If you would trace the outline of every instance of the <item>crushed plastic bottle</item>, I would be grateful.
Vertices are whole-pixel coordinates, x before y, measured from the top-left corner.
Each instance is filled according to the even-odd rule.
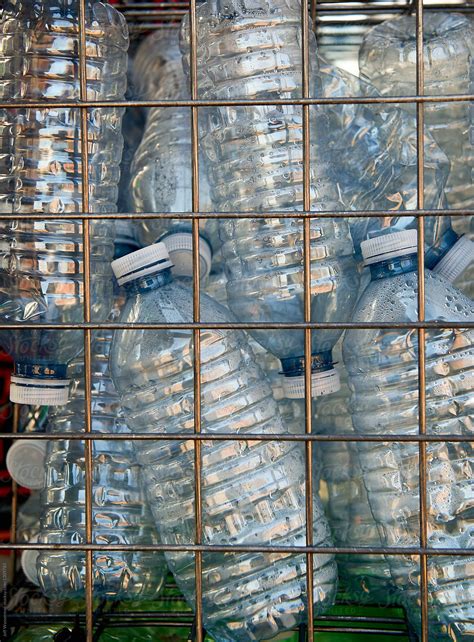
[[[301,448],[291,442],[247,440],[247,433],[276,434],[286,432],[265,376],[257,365],[243,334],[234,330],[206,330],[201,333],[201,429],[203,433],[230,432],[241,437],[241,441],[202,441],[202,542],[211,545],[243,544],[305,545],[304,463]],[[192,290],[172,278],[169,256],[164,245],[160,242],[114,262],[113,268],[119,282],[129,294],[120,322],[132,321],[166,323],[172,326],[164,330],[120,330],[115,335],[112,350],[112,373],[128,423],[135,432],[155,433],[159,436],[194,432],[193,331],[176,326],[192,320]],[[205,628],[215,639],[240,642],[270,638],[296,625],[305,618],[306,590],[306,559],[304,555],[206,552],[202,554],[203,610]],[[148,440],[138,444],[140,462],[144,468],[149,499],[163,544],[186,544],[195,542],[194,446],[192,441]],[[335,566],[332,555],[316,554],[314,558],[314,593],[316,614],[332,603],[336,586]],[[194,553],[168,551],[165,556],[177,582],[190,605],[194,607]],[[328,529],[319,500],[314,498],[314,544],[319,546],[328,541]],[[218,322],[228,322],[228,312],[204,294],[201,301],[206,317]]]
[[[444,12],[426,12],[423,20],[424,40],[424,88],[427,95],[444,96],[470,93],[472,54],[472,43],[474,39],[474,27],[468,15]],[[359,64],[361,75],[372,83],[382,95],[416,95],[416,15],[402,15],[375,26],[365,34],[359,54]],[[472,208],[474,204],[474,186],[471,173],[474,162],[474,150],[472,144],[472,108],[468,101],[425,104],[425,126],[449,158],[451,168],[446,190],[449,207],[453,209]],[[416,106],[412,104],[404,107],[414,113]]]
[[[472,93],[472,43],[474,39],[474,24],[468,14],[464,15],[449,12],[425,12],[424,17],[424,90],[426,94],[438,96],[459,95]],[[359,64],[362,77],[368,79],[384,95],[415,95],[416,88],[416,20],[414,15],[403,15],[374,27],[365,34],[359,55]],[[473,105],[466,101],[426,104],[424,108],[424,127],[433,137],[449,159],[450,170],[445,191],[450,209],[472,209],[474,205],[474,184],[473,180],[474,152]],[[459,272],[458,286],[472,298],[474,294],[474,252],[471,248],[470,269]],[[458,236],[465,236],[474,241],[474,224],[469,216],[453,217],[453,227]],[[414,114],[415,105],[405,105],[404,109]]]

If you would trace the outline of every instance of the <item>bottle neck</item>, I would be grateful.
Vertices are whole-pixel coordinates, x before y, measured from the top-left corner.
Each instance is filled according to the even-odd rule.
[[[458,235],[451,227],[445,230],[445,231],[425,253],[425,265],[428,269],[432,270],[456,243],[459,239]]]
[[[395,276],[415,271],[417,270],[418,266],[417,253],[393,258],[370,265],[371,279],[372,281]]]
[[[294,357],[281,359],[282,373],[287,377],[298,377],[305,374],[305,356],[300,356],[298,357]],[[334,362],[332,356],[332,350],[311,354],[311,372],[313,373],[333,370],[334,366]]]
[[[156,273],[145,275],[127,283],[122,286],[126,291],[128,295],[133,294],[147,292],[151,290],[155,290],[171,282],[173,279],[170,268],[167,268]]]

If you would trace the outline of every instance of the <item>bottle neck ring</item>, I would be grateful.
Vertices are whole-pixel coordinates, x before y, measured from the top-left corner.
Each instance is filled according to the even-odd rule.
[[[410,272],[417,271],[418,266],[417,253],[403,256],[391,258],[371,265],[370,266],[371,279],[372,281],[396,276]]]
[[[298,377],[305,374],[305,357],[303,356],[281,359],[282,374],[287,377]],[[332,350],[311,354],[311,373],[328,371],[333,369],[334,365],[332,354]]]
[[[145,275],[144,275],[126,283],[121,287],[129,294],[143,293],[148,291],[155,290],[168,284],[173,280],[170,267],[159,272]]]

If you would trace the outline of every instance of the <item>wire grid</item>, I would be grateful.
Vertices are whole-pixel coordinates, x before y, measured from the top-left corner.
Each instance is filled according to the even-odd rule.
[[[100,214],[90,212],[88,170],[82,172],[83,213],[55,215],[58,219],[80,219],[83,223],[84,258],[84,323],[41,324],[42,329],[82,329],[84,334],[85,410],[85,434],[18,434],[17,438],[82,440],[85,446],[86,543],[82,545],[67,544],[16,544],[16,522],[17,500],[15,484],[13,490],[11,544],[0,544],[0,549],[12,550],[14,557],[18,550],[82,550],[86,556],[85,621],[88,642],[94,639],[93,578],[93,551],[193,551],[195,555],[195,603],[194,640],[203,642],[202,591],[202,553],[209,551],[220,552],[305,553],[307,558],[307,621],[301,639],[312,640],[321,627],[316,625],[313,616],[313,573],[312,556],[316,553],[352,554],[416,555],[420,558],[421,642],[428,642],[428,556],[451,555],[463,556],[472,555],[471,549],[427,548],[427,473],[426,444],[440,442],[467,442],[466,436],[456,435],[430,436],[426,431],[425,352],[425,330],[432,328],[474,328],[474,323],[441,323],[425,321],[424,244],[424,216],[473,216],[474,210],[424,210],[424,105],[428,103],[474,101],[474,95],[428,96],[424,94],[423,27],[423,0],[384,2],[358,2],[335,0],[311,0],[309,7],[313,28],[320,32],[328,16],[335,16],[334,22],[342,20],[343,15],[357,12],[363,24],[370,24],[374,13],[379,21],[411,5],[416,14],[416,95],[388,97],[309,98],[308,4],[302,2],[302,97],[298,99],[262,100],[198,100],[197,60],[196,0],[159,3],[125,0],[112,3],[127,16],[133,34],[147,32],[165,22],[177,23],[188,12],[190,21],[190,70],[191,100],[157,100],[87,101],[86,38],[85,21],[87,0],[76,0],[79,8],[79,53],[80,99],[76,101],[49,101],[0,104],[0,108],[37,107],[78,107],[81,111],[81,151],[83,168],[88,168],[87,127],[87,110],[92,107],[189,107],[191,115],[192,169],[192,212]],[[416,216],[418,220],[418,322],[369,322],[317,323],[311,321],[310,268],[310,221],[316,217],[310,210],[310,160],[309,111],[311,105],[415,103],[417,124],[417,210],[396,213],[400,216]],[[202,478],[201,440],[242,440],[233,433],[202,434],[201,423],[200,332],[204,329],[252,329],[256,328],[273,330],[302,329],[305,335],[305,433],[277,435],[246,434],[246,439],[265,441],[287,441],[304,442],[306,459],[306,546],[244,545],[205,545],[202,540],[201,482]],[[418,435],[311,435],[311,330],[334,329],[416,329],[418,333],[419,431]],[[420,546],[415,547],[315,547],[312,538],[312,453],[313,443],[325,441],[380,442],[419,443]],[[304,211],[259,213],[219,212],[199,213],[199,158],[198,121],[199,107],[214,106],[279,105],[301,105],[303,114],[303,169]],[[214,218],[296,218],[304,221],[304,321],[299,323],[269,322],[261,323],[200,323],[200,304],[199,220]],[[194,441],[195,523],[195,545],[93,545],[92,512],[92,443],[94,439],[189,440]],[[93,434],[91,422],[91,331],[98,329],[127,329],[154,329],[179,328],[192,330],[194,342],[194,433],[152,434]],[[91,321],[90,294],[90,219],[127,219],[132,217],[192,220],[193,246],[193,323],[171,324],[151,323],[147,324],[95,323]],[[380,217],[391,213],[384,211],[317,212],[317,219],[358,216]],[[470,9],[454,0],[443,2],[429,2],[430,9]],[[1,214],[0,219],[39,219],[39,214]],[[3,329],[27,329],[38,327],[36,323],[2,324]],[[18,407],[15,407],[14,432],[18,425]],[[321,616],[316,620],[337,619],[331,616]],[[357,631],[371,633],[370,628]]]

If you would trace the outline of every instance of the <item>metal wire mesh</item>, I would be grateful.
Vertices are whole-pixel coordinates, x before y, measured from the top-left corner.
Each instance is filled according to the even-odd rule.
[[[79,8],[80,101],[27,103],[29,107],[45,108],[55,106],[77,107],[81,110],[82,167],[89,167],[87,140],[88,108],[122,106],[162,107],[189,107],[191,116],[192,168],[192,212],[168,213],[154,212],[140,213],[139,218],[179,218],[192,221],[193,253],[193,322],[178,326],[192,331],[194,340],[194,433],[105,435],[92,433],[91,416],[91,332],[100,328],[119,329],[130,327],[120,323],[96,323],[91,320],[90,220],[104,218],[126,219],[135,216],[133,212],[118,214],[99,214],[89,211],[89,172],[82,171],[83,212],[79,214],[64,214],[62,218],[83,220],[84,242],[84,323],[56,324],[41,324],[42,329],[82,329],[84,335],[85,392],[85,433],[61,435],[21,434],[18,439],[80,439],[85,445],[86,485],[86,544],[79,546],[86,554],[86,604],[84,620],[88,642],[94,640],[93,552],[101,550],[136,550],[193,551],[195,555],[195,611],[193,639],[203,642],[202,585],[202,555],[206,552],[278,552],[305,553],[307,557],[307,623],[300,639],[318,639],[318,632],[331,630],[320,625],[325,620],[338,620],[332,616],[313,617],[313,598],[312,555],[319,552],[353,554],[376,553],[388,555],[418,555],[420,560],[420,592],[422,623],[422,642],[428,642],[428,557],[444,555],[471,556],[471,549],[429,549],[427,538],[427,468],[426,445],[430,443],[467,441],[465,436],[426,434],[425,333],[427,329],[441,327],[439,322],[425,321],[424,244],[424,220],[425,216],[474,215],[474,211],[428,210],[424,209],[424,106],[429,103],[473,101],[474,95],[431,96],[424,93],[423,16],[425,7],[434,10],[456,7],[459,11],[469,11],[469,6],[457,1],[407,2],[313,0],[309,8],[320,43],[347,53],[356,49],[366,28],[412,6],[416,14],[417,68],[416,91],[415,96],[324,98],[310,98],[307,5],[302,4],[302,54],[303,62],[302,95],[300,99],[276,100],[235,100],[219,101],[198,99],[196,0],[151,2],[121,0],[113,4],[125,15],[134,39],[168,22],[178,26],[182,17],[189,12],[191,39],[191,98],[187,100],[132,100],[117,102],[87,101],[85,0],[77,0]],[[417,123],[417,209],[399,215],[418,217],[418,321],[413,323],[316,323],[311,321],[310,266],[310,220],[316,218],[310,203],[310,150],[309,127],[311,105],[415,103]],[[237,440],[242,438],[230,432],[210,435],[201,433],[201,330],[209,328],[234,328],[249,329],[262,327],[269,330],[299,329],[305,333],[305,435],[246,435],[250,439],[266,441],[278,439],[305,443],[306,461],[306,547],[256,546],[213,546],[204,544],[202,534],[202,476],[201,445],[203,440]],[[340,327],[361,329],[380,328],[409,328],[418,331],[419,347],[419,434],[382,436],[348,435],[319,435],[311,433],[311,330]],[[419,443],[420,545],[415,547],[318,547],[313,545],[312,512],[313,483],[312,462],[313,444],[326,441],[371,441]],[[204,213],[199,211],[199,162],[198,119],[201,106],[280,104],[301,105],[303,115],[304,211],[255,213],[221,212]],[[200,319],[200,303],[199,220],[207,218],[271,218],[276,216],[304,220],[304,320],[300,323],[202,323]],[[93,543],[92,494],[92,440],[193,440],[195,461],[194,474],[196,539],[194,545],[98,545]],[[131,624],[140,620],[171,625],[191,624],[193,619],[188,612],[165,615],[129,613],[123,616],[118,625]],[[17,543],[15,538],[17,501],[13,492],[11,542],[0,547],[15,552],[26,549],[77,550],[79,545],[34,545]],[[363,627],[356,630],[367,635],[380,631],[372,627],[378,618],[360,617]],[[11,622],[41,622],[41,616],[11,615]],[[352,217],[353,211],[318,212],[317,217]],[[34,323],[4,324],[3,329],[26,329],[35,327]],[[132,328],[165,329],[169,324],[137,324]],[[384,211],[356,212],[357,216],[379,217],[389,213]],[[0,106],[9,110],[20,106],[22,102],[12,102]],[[337,632],[350,631],[341,617]],[[453,323],[449,327],[474,327],[473,323]],[[18,214],[2,215],[1,219],[18,219]],[[397,637],[405,633],[400,630],[386,633]],[[37,214],[20,215],[26,219],[38,218]],[[109,625],[115,618],[110,615]]]

